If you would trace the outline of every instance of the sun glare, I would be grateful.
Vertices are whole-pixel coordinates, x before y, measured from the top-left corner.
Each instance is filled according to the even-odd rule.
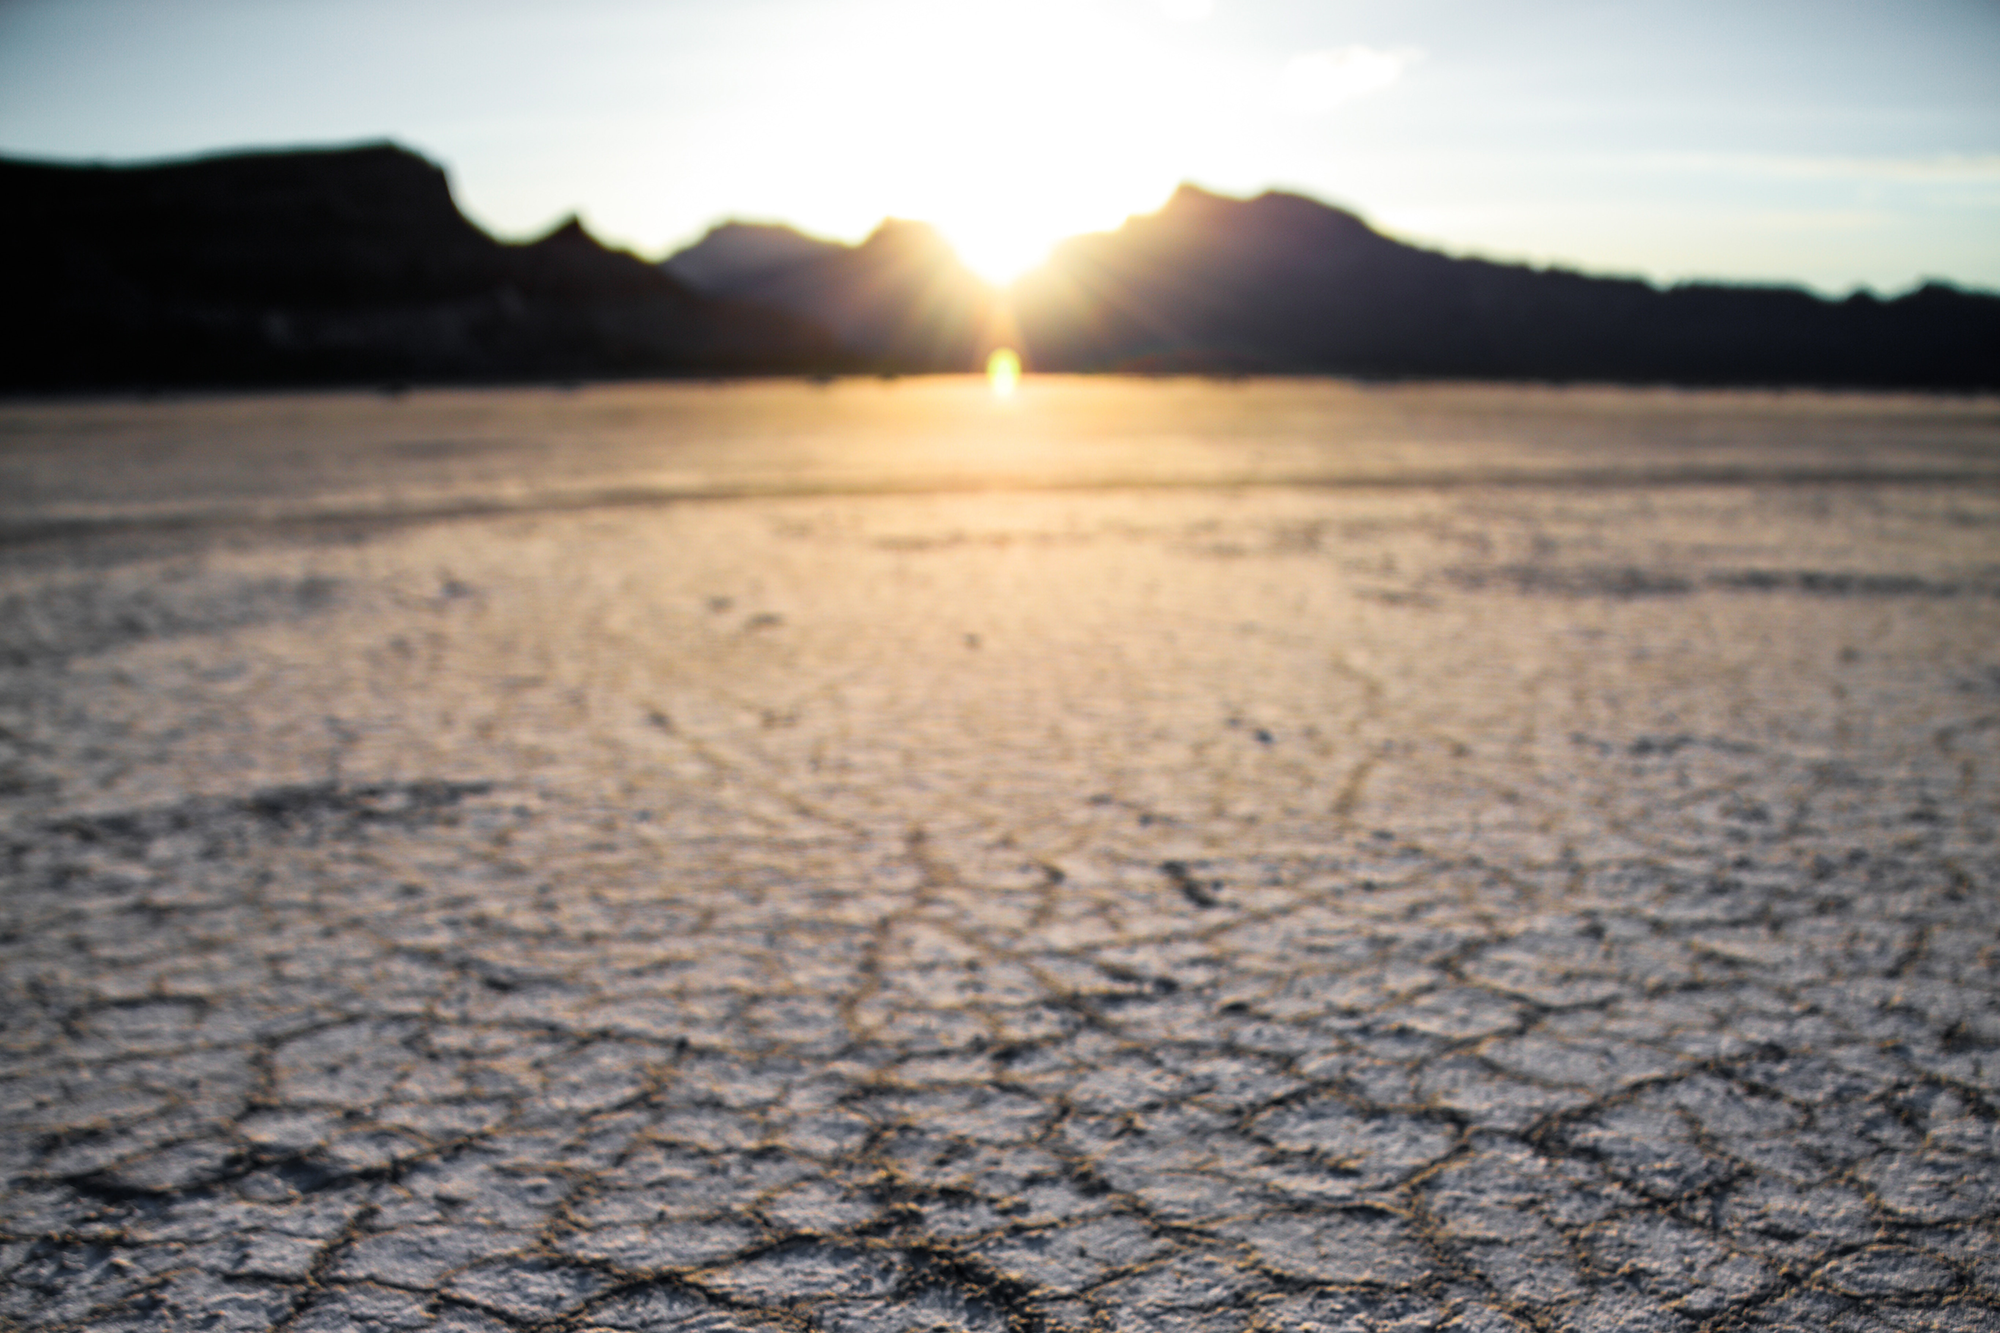
[[[996,396],[1004,398],[1013,394],[1020,378],[1021,366],[1018,354],[1010,348],[999,348],[992,352],[988,359],[986,372],[990,387]]]
[[[987,282],[1000,287],[1006,286],[1041,263],[1063,233],[1036,235],[1012,227],[1002,218],[986,217],[970,222],[943,222],[938,225],[954,251],[968,268]]]
[[[1039,177],[1021,173],[1022,184],[1012,193],[998,196],[988,189],[973,186],[954,191],[945,180],[937,183],[927,216],[966,267],[987,282],[1002,289],[1048,260],[1059,242],[1082,233],[1114,229],[1130,215],[1157,207],[1171,190],[1171,183],[1153,188],[1099,183],[1096,189],[1056,163],[1042,163]]]
[[[865,234],[883,214],[931,223],[975,275],[1003,287],[1046,260],[1055,244],[1076,234],[1114,228],[1132,214],[1156,207],[1181,179],[1192,134],[1185,91],[1198,74],[1181,15],[1200,16],[1202,0],[1104,4],[1065,0],[1012,0],[1002,11],[919,0],[867,0],[866,42],[832,30],[824,35],[835,49],[814,52],[810,63],[785,66],[787,82],[769,106],[774,146],[789,154],[796,142],[824,147],[785,178],[789,190],[821,200],[816,211],[767,206],[773,216],[843,213],[849,221],[817,223],[818,230],[837,235]]]

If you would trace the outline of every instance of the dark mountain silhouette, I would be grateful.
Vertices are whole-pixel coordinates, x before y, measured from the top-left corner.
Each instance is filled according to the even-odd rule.
[[[1661,290],[1643,282],[1449,257],[1383,237],[1355,215],[1300,196],[1275,192],[1241,201],[1183,186],[1158,213],[1132,218],[1116,232],[1073,238],[1012,291],[1013,310],[1030,364],[1043,370],[1154,369],[1338,373],[1359,375],[1733,384],[1812,384],[1962,389],[2000,386],[2000,298],[1934,283],[1890,302],[1861,293],[1837,303],[1789,288],[1689,284]]]
[[[1010,341],[997,293],[963,266],[946,242],[928,225],[889,218],[858,247],[812,241],[787,228],[776,229],[818,248],[807,252],[790,241],[764,236],[770,254],[787,247],[801,250],[794,260],[766,265],[701,263],[716,233],[664,262],[669,272],[681,271],[693,260],[709,274],[698,285],[711,294],[754,303],[827,327],[863,362],[878,369],[904,371],[956,371],[977,368],[996,342]]]
[[[1946,389],[2000,388],[2000,297],[1934,284],[1887,302],[1865,294],[1831,302],[1792,288],[1694,284],[1673,287],[1447,256],[1381,236],[1353,214],[1289,193],[1238,201],[1184,186],[1161,210],[1103,234],[1073,238],[1004,297],[967,271],[930,227],[891,219],[859,246],[820,241],[775,225],[726,224],[659,266],[598,244],[574,219],[535,243],[504,244],[459,214],[439,167],[391,144],[342,149],[246,154],[135,168],[0,162],[0,239],[11,261],[0,281],[6,314],[0,387],[36,389],[191,384],[263,384],[975,369],[994,345],[1014,345],[1036,369],[1255,372],[1709,384],[1804,384]]]
[[[744,372],[836,367],[845,363],[830,335],[779,313],[700,296],[644,260],[601,246],[573,219],[537,242],[513,246],[490,238],[458,213],[440,168],[398,147],[382,145],[330,150],[246,154],[140,167],[84,167],[0,161],[0,241],[12,261],[0,283],[7,315],[0,384],[34,388],[177,384],[355,382],[388,379],[464,380]]]
[[[728,221],[711,228],[697,243],[671,255],[660,267],[695,291],[720,295],[747,281],[803,261],[827,257],[852,248],[838,242],[812,237],[783,224]]]

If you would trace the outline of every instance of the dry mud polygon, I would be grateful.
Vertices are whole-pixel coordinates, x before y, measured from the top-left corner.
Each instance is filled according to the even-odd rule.
[[[595,504],[519,454],[496,491],[463,403],[274,402],[10,408],[16,496],[0,557],[0,1171],[0,1324],[27,1329],[1203,1330],[2000,1329],[2000,436],[1991,409],[1708,400],[1665,442],[1633,429],[1625,399],[1522,399],[1541,424],[1467,462],[1415,391],[1324,422],[1331,436],[1392,438],[1410,476],[1250,485],[1169,459],[1125,484],[1048,463],[1047,487],[893,494],[896,469],[735,499],[809,429],[677,467],[702,485],[623,468]],[[263,410],[275,448],[451,436],[409,466],[467,458],[468,476],[413,480],[367,454],[368,491],[330,496],[338,468],[217,483]],[[120,430],[125,463],[156,439],[214,438],[128,495],[92,467],[89,441]],[[1294,388],[1135,385],[1118,392],[1233,395],[1246,437]],[[651,402],[633,390],[530,400],[538,425]],[[1750,479],[1678,475],[1689,439]],[[1574,476],[1593,423],[1621,452]],[[1843,455],[1825,420],[1877,450]]]

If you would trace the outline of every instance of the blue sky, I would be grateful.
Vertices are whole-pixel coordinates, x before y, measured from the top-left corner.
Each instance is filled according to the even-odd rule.
[[[1293,3],[1288,0],[1038,0],[960,5],[908,0],[739,0],[725,4],[380,0],[0,0],[0,154],[69,159],[141,159],[239,147],[394,138],[446,164],[465,211],[500,235],[531,236],[574,210],[603,238],[660,256],[726,216],[788,221],[815,233],[856,240],[886,214],[934,220],[982,268],[1019,269],[1057,237],[1155,208],[1182,179],[1234,194],[1288,187],[1354,208],[1388,231],[1446,249],[1657,278],[1765,279],[1896,292],[1927,276],[2000,290],[2000,5],[1990,0],[1782,3]]]

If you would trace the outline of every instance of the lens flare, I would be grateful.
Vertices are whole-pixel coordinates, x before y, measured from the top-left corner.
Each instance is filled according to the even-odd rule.
[[[1003,347],[992,352],[987,361],[986,372],[990,387],[996,396],[1007,397],[1015,391],[1020,377],[1021,365],[1019,355],[1010,348]]]

